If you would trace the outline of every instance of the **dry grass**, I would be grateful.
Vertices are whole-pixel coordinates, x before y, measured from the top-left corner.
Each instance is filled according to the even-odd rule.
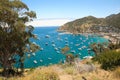
[[[73,66],[68,67],[64,68],[65,73],[70,74],[68,75],[73,75],[73,74],[75,71]]]
[[[52,67],[45,67],[43,68],[37,68],[36,71],[35,69],[33,73],[29,75],[29,79],[25,79],[28,80],[59,80],[59,77],[57,71]],[[27,77],[26,76],[26,78],[27,78]]]
[[[114,71],[113,76],[113,77],[120,80],[120,67],[119,67]]]
[[[8,80],[60,80],[57,72],[54,68],[53,66],[49,67],[45,67],[37,68],[35,70],[31,70],[27,72],[24,73],[24,77],[14,77],[7,79],[4,80]],[[5,79],[1,77],[0,80],[3,80]]]
[[[118,68],[114,71],[106,71],[100,68],[98,64],[95,64],[96,67],[97,65],[96,69],[97,67],[96,71],[90,72],[80,73],[76,70],[74,66],[56,65],[51,66],[47,67],[42,67],[31,70],[28,70],[30,71],[24,73],[24,77],[15,77],[7,79],[6,80],[78,80],[82,80],[82,77],[84,77],[88,80],[120,80],[120,67]],[[0,80],[4,80],[6,79],[4,79],[1,77],[0,76]]]

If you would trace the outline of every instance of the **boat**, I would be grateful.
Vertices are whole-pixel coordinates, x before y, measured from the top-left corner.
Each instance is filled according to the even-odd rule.
[[[50,38],[50,35],[46,35],[45,38]]]
[[[49,43],[45,43],[46,47],[48,44]]]
[[[43,51],[43,48],[39,49],[42,51]]]
[[[56,42],[52,41],[52,45],[53,44]]]
[[[66,38],[65,36],[65,40],[68,40],[67,36]]]
[[[61,47],[58,47],[58,49],[61,49]]]
[[[82,38],[79,39],[82,40]]]
[[[81,44],[75,44],[75,46],[79,46]]]
[[[83,49],[87,48],[85,47],[87,46],[82,46]]]
[[[60,40],[59,36],[57,39],[58,40]]]
[[[55,51],[58,53],[60,53],[60,51]]]
[[[37,64],[37,61],[36,60],[32,61],[36,64]]]
[[[32,52],[32,50],[29,51]]]
[[[53,47],[55,47],[55,44],[52,44]]]
[[[81,55],[81,53],[77,53],[80,55]]]
[[[91,56],[86,56],[82,58],[86,59],[90,59],[94,57]]]
[[[71,53],[76,53],[76,51],[75,50],[71,50]]]
[[[65,43],[68,43],[68,41],[65,41]]]
[[[82,50],[82,48],[78,48],[78,50]]]
[[[36,42],[34,42],[32,43],[36,45]]]
[[[59,49],[57,48],[53,48],[57,51]]]
[[[92,49],[89,48],[86,50],[90,51]]]
[[[29,57],[32,55],[28,54],[28,58]]]
[[[43,60],[40,60],[40,62],[43,62]]]
[[[49,57],[48,59],[50,60],[53,59]]]
[[[32,53],[33,56],[35,56],[35,53]]]
[[[65,44],[65,46],[69,46],[69,44]]]

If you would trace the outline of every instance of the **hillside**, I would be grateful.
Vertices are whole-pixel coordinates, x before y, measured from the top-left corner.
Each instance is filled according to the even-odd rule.
[[[120,13],[118,14],[116,14],[108,16],[105,18],[98,18],[91,16],[86,17],[75,20],[67,23],[62,26],[57,30],[60,31],[66,31],[74,33],[91,32],[98,32],[102,31],[107,32],[108,30],[105,31],[106,27],[109,27],[107,29],[111,28],[111,27],[115,28],[119,28],[120,30]],[[117,32],[114,30],[118,30],[119,29],[115,29],[110,31],[114,31]]]
[[[120,13],[116,14],[113,14],[109,16],[106,17],[105,20],[106,18],[106,23],[110,26],[115,27],[120,29]]]
[[[65,64],[56,65],[52,65],[47,67],[40,67],[35,69],[31,69],[25,70],[24,75],[25,76],[18,77],[20,76],[8,78],[0,77],[0,80],[119,80],[119,76],[117,77],[115,76],[117,76],[115,71],[106,71],[102,69],[101,69],[99,64],[95,63],[94,65],[96,68],[96,70],[92,71],[85,72],[87,71],[80,72],[81,68],[80,69],[80,70],[77,69],[75,65],[71,65],[71,67],[69,64],[69,66]],[[81,63],[77,65],[81,65],[83,62],[84,66],[91,60],[82,60],[84,61],[80,62]],[[117,71],[120,71],[120,68],[117,68]],[[87,69],[86,67],[85,70]]]

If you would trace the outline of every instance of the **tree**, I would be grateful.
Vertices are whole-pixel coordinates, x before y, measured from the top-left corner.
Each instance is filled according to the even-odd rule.
[[[65,55],[66,59],[66,61],[70,66],[74,61],[74,59],[79,57],[80,56],[76,54],[75,56],[73,53],[69,53],[70,48],[68,47],[70,46],[66,46],[61,49],[61,53]]]
[[[61,51],[64,55],[65,54],[71,49],[67,46],[66,46],[62,48]]]
[[[71,65],[73,61],[74,63],[75,56],[71,53],[67,54],[66,55],[66,63],[67,61],[69,65],[70,64]]]
[[[13,68],[15,63],[19,63],[19,66],[21,70],[21,74],[23,72],[24,68],[24,64],[23,64],[25,56],[25,54],[31,54],[29,53],[34,52],[39,49],[39,46],[31,42],[30,41],[31,38],[36,38],[36,37],[32,32],[34,28],[31,26],[26,26],[25,23],[34,19],[36,16],[35,12],[31,11],[29,11],[29,8],[20,0],[0,0],[0,64],[3,69],[3,75],[6,76],[7,76],[12,73],[9,72],[10,70],[15,71]],[[16,55],[19,58],[17,59],[16,60]]]
[[[93,51],[94,52],[96,56],[103,52],[110,49],[108,48],[107,44],[108,43],[94,43],[90,45],[91,51]]]
[[[106,70],[109,69],[107,70],[111,69],[116,68],[114,67],[120,66],[120,51],[113,50],[109,50],[109,51],[102,52],[102,53],[98,55],[93,58],[94,61],[98,61],[98,63],[100,63],[102,68]]]

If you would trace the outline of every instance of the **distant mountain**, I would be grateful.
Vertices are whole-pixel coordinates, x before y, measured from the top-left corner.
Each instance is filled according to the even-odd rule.
[[[103,29],[103,28],[111,26],[109,27],[115,27],[120,29],[120,13],[118,14],[116,14],[108,16],[105,18],[98,18],[91,16],[89,16],[75,20],[67,23],[62,26],[57,30],[60,31],[66,31],[74,33],[90,32],[98,32],[106,29]]]

